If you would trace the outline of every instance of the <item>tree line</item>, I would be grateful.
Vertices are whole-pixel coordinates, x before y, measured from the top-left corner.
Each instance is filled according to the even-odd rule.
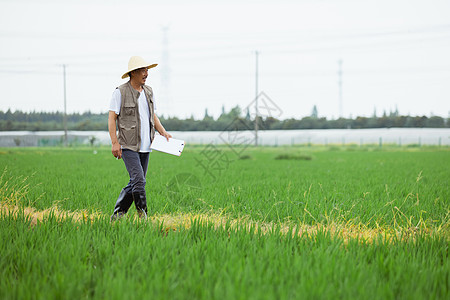
[[[318,116],[316,106],[310,115],[299,119],[291,118],[282,120],[271,117],[263,117],[258,119],[258,127],[263,130],[315,129],[348,129],[404,127],[409,128],[450,128],[450,119],[437,116],[403,116],[395,112],[385,113],[381,116],[364,117],[329,119]],[[220,116],[216,119],[209,115],[206,109],[203,119],[196,119],[192,117],[184,119],[160,116],[161,121],[167,130],[174,131],[212,131],[235,130],[248,130],[254,128],[254,119],[250,118],[249,114],[244,115],[240,107],[236,106],[226,113],[224,107]],[[0,131],[57,131],[64,130],[64,114],[60,112],[26,112],[9,110],[5,112],[0,111]],[[81,114],[75,113],[67,115],[67,129],[79,131],[108,131],[107,125],[108,113],[97,113],[86,112]]]

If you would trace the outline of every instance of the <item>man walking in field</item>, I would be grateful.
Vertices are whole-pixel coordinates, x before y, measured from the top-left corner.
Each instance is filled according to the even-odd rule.
[[[128,65],[128,70],[122,77],[122,79],[129,77],[129,81],[116,88],[112,96],[109,110],[108,125],[109,132],[112,144],[112,154],[118,159],[122,158],[130,177],[128,185],[122,189],[117,200],[111,219],[113,221],[118,219],[125,215],[133,202],[134,201],[138,213],[141,218],[147,218],[147,207],[145,185],[149,158],[150,146],[155,134],[155,129],[163,136],[168,139],[172,137],[163,127],[155,113],[153,94],[151,87],[145,84],[148,74],[148,69],[158,66],[155,64],[149,64],[142,57],[134,56],[130,58]],[[116,132],[116,124],[118,129],[118,138]]]

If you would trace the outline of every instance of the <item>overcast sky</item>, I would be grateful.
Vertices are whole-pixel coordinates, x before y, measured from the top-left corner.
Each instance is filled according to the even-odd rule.
[[[224,105],[226,111],[237,105],[244,108],[255,99],[255,51],[259,51],[259,91],[264,91],[282,111],[281,119],[310,115],[315,104],[321,117],[336,118],[340,115],[338,62],[342,59],[342,112],[344,117],[371,116],[376,111],[378,115],[398,108],[399,114],[449,116],[450,107],[450,0],[378,0],[374,1],[352,0],[205,1],[201,0],[179,1],[120,1],[106,0],[50,1],[0,0],[0,83],[1,87],[0,110],[45,111],[64,111],[63,65],[66,64],[67,112],[107,112],[113,89],[125,82],[120,76],[126,71],[129,57],[138,54],[151,63],[159,63],[158,67],[150,70],[147,84],[153,87],[159,115],[202,118],[206,108],[215,118],[219,116]]]

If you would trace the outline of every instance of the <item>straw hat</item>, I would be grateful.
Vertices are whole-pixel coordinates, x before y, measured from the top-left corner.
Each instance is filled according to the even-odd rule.
[[[142,57],[136,56],[132,56],[129,61],[128,64],[128,71],[122,75],[122,79],[129,77],[129,73],[134,70],[147,67],[145,68],[149,69],[157,66],[157,64],[150,64],[143,59]]]

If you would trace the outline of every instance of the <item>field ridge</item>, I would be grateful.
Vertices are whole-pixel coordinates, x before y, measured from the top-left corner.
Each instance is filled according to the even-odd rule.
[[[440,236],[449,241],[450,237],[446,228],[435,229],[413,228],[399,228],[395,229],[390,227],[380,228],[370,228],[361,224],[339,224],[335,222],[328,224],[323,224],[319,223],[314,225],[289,222],[267,222],[251,220],[249,216],[245,216],[240,218],[232,218],[225,214],[212,212],[204,213],[189,213],[157,214],[149,216],[148,221],[153,224],[160,226],[161,230],[166,233],[178,231],[182,228],[189,230],[195,223],[202,225],[211,225],[216,229],[220,228],[223,229],[229,228],[234,231],[243,229],[251,233],[261,233],[264,235],[269,233],[278,232],[284,235],[290,234],[301,236],[306,235],[312,237],[320,233],[325,232],[329,234],[333,237],[341,238],[346,243],[351,239],[361,240],[371,243],[380,238],[380,235],[384,241],[405,240],[412,238],[419,234],[434,235]],[[2,202],[0,205],[0,217],[9,216],[15,218],[22,216],[29,221],[30,226],[36,226],[44,222],[53,217],[58,221],[71,221],[75,223],[88,222],[92,222],[109,218],[109,216],[100,212],[89,212],[85,210],[70,211],[59,208],[57,204],[49,208],[43,210],[39,210],[33,207],[12,205]],[[130,213],[117,222],[142,222],[136,214]]]

